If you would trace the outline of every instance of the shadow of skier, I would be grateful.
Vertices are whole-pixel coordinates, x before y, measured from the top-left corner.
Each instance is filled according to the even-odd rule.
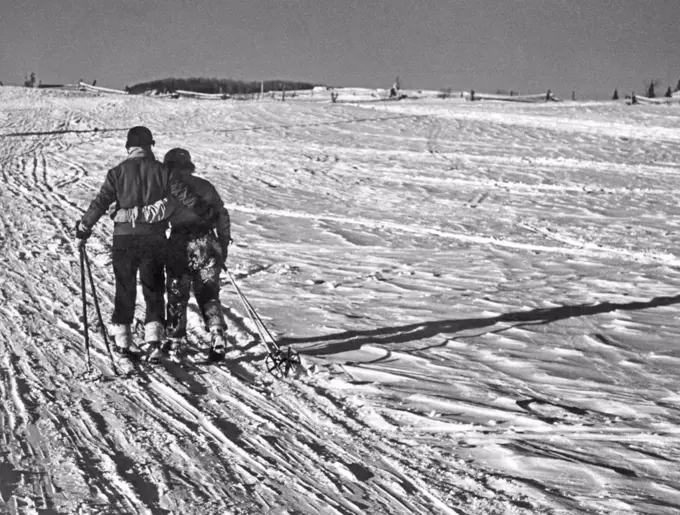
[[[529,324],[545,324],[574,317],[589,316],[616,311],[633,311],[671,305],[680,303],[680,295],[656,297],[649,301],[639,301],[627,303],[604,302],[597,304],[568,305],[552,308],[535,309],[530,311],[511,312],[494,317],[433,321],[427,321],[405,325],[358,331],[351,330],[328,335],[297,338],[282,338],[279,343],[286,345],[302,345],[297,350],[302,354],[312,356],[329,355],[358,349],[365,344],[383,345],[404,343],[434,337],[438,335],[449,335],[465,330],[487,327],[503,322],[518,322],[518,325]],[[305,349],[306,344],[329,342],[321,347]]]

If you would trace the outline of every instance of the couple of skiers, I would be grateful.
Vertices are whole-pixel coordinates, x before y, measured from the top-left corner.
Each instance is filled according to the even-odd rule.
[[[110,332],[114,338],[115,349],[122,354],[139,356],[142,350],[133,342],[132,331],[136,299],[138,272],[146,305],[144,352],[149,360],[156,361],[170,348],[179,349],[186,335],[187,308],[192,287],[206,327],[211,335],[211,359],[221,359],[227,350],[226,326],[219,297],[219,275],[228,255],[228,246],[231,240],[229,214],[212,184],[193,175],[195,167],[187,150],[176,148],[166,153],[163,164],[156,160],[151,148],[155,143],[149,128],[138,126],[128,130],[126,145],[128,157],[109,171],[103,184],[80,221],[76,225],[76,237],[84,242],[91,234],[92,228],[115,202],[112,262],[116,285]],[[171,225],[170,238],[165,238],[168,221]],[[164,293],[168,297],[166,318]]]

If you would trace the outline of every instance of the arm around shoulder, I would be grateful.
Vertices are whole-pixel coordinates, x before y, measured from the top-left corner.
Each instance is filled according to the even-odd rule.
[[[190,186],[181,180],[181,178],[177,172],[171,171],[169,178],[170,193],[174,197],[181,203],[202,218],[207,222],[212,222],[216,214],[214,210],[209,203],[205,202],[201,197],[196,194]]]
[[[114,222],[124,223],[128,222],[134,224],[138,222],[151,224],[161,222],[170,218],[173,213],[176,209],[178,205],[177,201],[174,197],[170,196],[145,206],[118,210],[113,218]]]

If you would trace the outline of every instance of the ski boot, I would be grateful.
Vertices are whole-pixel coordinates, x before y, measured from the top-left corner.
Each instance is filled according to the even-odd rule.
[[[150,342],[147,342],[145,350],[146,352],[146,361],[151,364],[156,364],[160,363],[167,353],[165,347],[164,343],[160,341],[154,341]]]
[[[124,324],[115,324],[110,327],[110,332],[114,339],[114,343],[113,350],[122,356],[132,359],[138,359],[140,355],[140,349],[133,341],[131,329],[130,325]]]
[[[166,347],[163,342],[163,336],[164,330],[163,325],[159,322],[150,322],[145,325],[145,332],[146,360],[150,363],[159,363],[166,354]]]
[[[227,348],[227,339],[225,333],[224,328],[220,326],[215,326],[210,328],[211,338],[211,345],[209,353],[209,361],[214,362],[218,362],[223,360],[226,354]]]

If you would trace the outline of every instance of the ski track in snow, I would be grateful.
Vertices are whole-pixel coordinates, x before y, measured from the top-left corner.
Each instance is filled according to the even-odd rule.
[[[0,398],[0,513],[149,514],[286,514],[441,513],[445,514],[676,513],[680,508],[680,396],[677,307],[680,279],[677,230],[680,165],[678,110],[653,106],[625,107],[615,104],[506,105],[435,102],[349,105],[314,102],[213,103],[0,87]],[[77,251],[69,234],[109,169],[124,156],[125,129],[142,123],[153,130],[159,156],[176,145],[190,149],[200,173],[214,182],[231,211],[235,242],[228,259],[235,277],[274,334],[300,351],[311,374],[277,382],[263,373],[265,350],[226,280],[222,293],[230,332],[239,345],[224,365],[201,364],[206,339],[195,304],[190,304],[190,345],[197,357],[154,366],[117,364],[131,373],[116,379],[90,304],[92,373],[86,371]],[[104,218],[87,245],[105,317],[112,310],[113,280],[108,252],[113,224]]]

